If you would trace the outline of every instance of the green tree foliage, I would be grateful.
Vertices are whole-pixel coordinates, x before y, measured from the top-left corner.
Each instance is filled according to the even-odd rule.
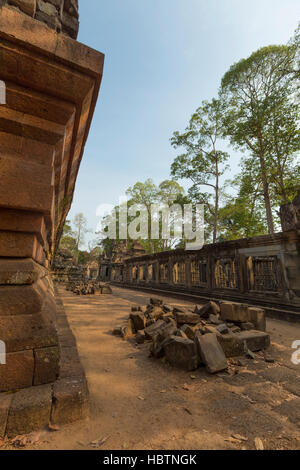
[[[232,66],[222,79],[221,96],[226,110],[223,121],[224,127],[224,135],[229,136],[232,144],[239,149],[248,151],[252,161],[258,161],[259,165],[258,179],[263,188],[263,195],[268,229],[269,233],[274,233],[274,218],[272,210],[272,192],[278,193],[280,188],[283,202],[285,200],[289,191],[286,187],[284,175],[285,175],[292,156],[299,150],[299,136],[298,123],[293,122],[293,115],[297,114],[297,106],[294,102],[294,89],[292,77],[284,71],[293,68],[295,61],[295,47],[282,45],[265,47],[252,54],[248,59],[244,59]],[[290,106],[290,112],[286,113]],[[253,181],[255,185],[258,181]]]
[[[224,132],[222,126],[224,110],[222,101],[214,99],[210,102],[203,102],[201,107],[198,108],[191,118],[189,124],[184,133],[175,132],[171,141],[174,148],[184,148],[186,152],[176,157],[171,167],[171,175],[177,179],[186,179],[191,181],[193,185],[189,191],[191,198],[201,204],[204,204],[208,211],[213,225],[213,242],[215,243],[217,239],[218,223],[218,216],[220,204],[221,183],[220,179],[227,169],[226,161],[230,158],[227,153],[218,149],[218,141]],[[207,192],[202,191],[203,187],[207,187]]]

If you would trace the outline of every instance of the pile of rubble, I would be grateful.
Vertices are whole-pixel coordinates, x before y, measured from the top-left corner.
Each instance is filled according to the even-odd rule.
[[[66,290],[74,293],[77,295],[93,295],[112,294],[112,290],[110,286],[107,284],[100,283],[96,281],[82,281],[78,283],[68,283],[66,286]]]
[[[157,358],[165,357],[171,365],[189,371],[195,370],[201,365],[205,365],[209,373],[216,373],[227,369],[228,365],[227,359],[246,355],[252,357],[254,352],[267,349],[270,345],[270,336],[266,332],[266,326],[265,311],[260,308],[249,307],[248,305],[230,302],[209,302],[203,306],[197,306],[193,309],[169,306],[159,299],[151,298],[148,306],[137,306],[133,307],[127,323],[115,329],[113,333],[126,339],[135,337],[137,343],[151,342],[150,349],[151,355]]]

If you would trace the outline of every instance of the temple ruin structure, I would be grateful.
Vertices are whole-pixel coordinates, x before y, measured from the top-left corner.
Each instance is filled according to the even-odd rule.
[[[100,87],[104,58],[102,54],[76,41],[78,29],[78,0],[1,0],[0,5],[0,74],[1,86],[0,123],[0,339],[6,346],[6,363],[0,365],[0,393],[0,437],[5,433],[12,435],[44,425],[51,420],[58,422],[75,419],[76,414],[69,410],[69,418],[64,416],[65,400],[83,396],[84,382],[79,366],[75,372],[62,367],[62,361],[76,344],[73,338],[65,343],[61,341],[68,328],[61,305],[55,298],[53,285],[49,272],[52,257],[61,235],[65,219],[71,204],[76,180]],[[31,408],[30,417],[24,411],[26,404]],[[17,389],[18,393],[6,394]]]

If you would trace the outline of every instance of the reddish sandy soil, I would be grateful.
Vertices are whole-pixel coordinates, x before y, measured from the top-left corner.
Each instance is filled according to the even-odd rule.
[[[272,337],[271,354],[276,363],[266,363],[262,355],[258,354],[255,360],[244,359],[245,365],[232,367],[231,372],[211,376],[202,368],[192,373],[183,372],[172,368],[162,360],[149,358],[149,344],[138,346],[133,342],[125,341],[111,334],[113,328],[127,320],[131,305],[149,303],[145,293],[115,288],[113,295],[99,296],[78,296],[59,288],[71,327],[76,337],[80,357],[88,379],[90,394],[90,420],[63,427],[57,432],[43,432],[33,449],[92,449],[91,442],[107,438],[100,449],[110,450],[123,449],[185,449],[255,449],[254,438],[260,438],[265,449],[300,449],[300,367],[291,363],[291,343],[300,338],[300,325],[268,319],[268,330]],[[166,298],[167,303],[174,305],[191,305],[178,299]],[[243,436],[245,440],[233,439],[236,434]]]

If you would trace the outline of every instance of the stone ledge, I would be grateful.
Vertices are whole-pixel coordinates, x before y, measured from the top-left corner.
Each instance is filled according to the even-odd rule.
[[[62,302],[56,291],[56,301],[58,313],[61,320],[58,325],[59,341],[59,346],[61,350],[60,376],[54,383],[43,385],[29,386],[14,393],[0,393],[0,439],[6,435],[11,438],[21,434],[26,434],[44,428],[50,423],[58,425],[68,424],[88,417],[88,387],[84,371],[79,358],[76,346],[76,341],[68,323]],[[47,353],[58,354],[55,347],[52,351],[36,350],[40,357],[40,374],[43,374],[43,368],[47,366]],[[53,370],[54,377],[57,371]]]

